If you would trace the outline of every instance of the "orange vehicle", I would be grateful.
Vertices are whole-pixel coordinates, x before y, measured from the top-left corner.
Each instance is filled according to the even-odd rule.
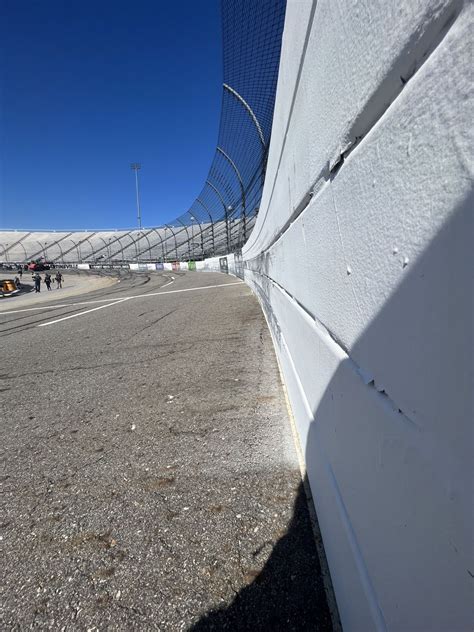
[[[15,282],[11,279],[0,279],[0,298],[11,296],[16,294],[20,291],[17,287]]]

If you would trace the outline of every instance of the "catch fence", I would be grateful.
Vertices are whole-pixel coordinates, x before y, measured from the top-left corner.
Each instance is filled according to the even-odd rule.
[[[120,264],[126,262],[152,261],[161,262],[176,260],[191,261],[238,251],[247,240],[257,217],[262,193],[271,133],[286,4],[286,0],[222,0],[223,81],[221,114],[217,145],[208,174],[199,194],[186,212],[163,225],[151,228],[114,231],[0,231],[0,262],[25,262],[37,259],[60,263]]]

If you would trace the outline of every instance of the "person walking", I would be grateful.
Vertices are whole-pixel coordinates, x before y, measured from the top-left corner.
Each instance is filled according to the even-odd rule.
[[[17,275],[15,278],[15,284],[17,288],[17,289],[21,289],[21,282],[19,277]]]
[[[51,291],[51,281],[52,283],[51,275],[48,273],[46,273],[44,279],[45,284],[46,284],[48,292],[49,291]]]
[[[55,278],[57,285],[57,289],[61,289],[62,288],[62,284],[63,276],[59,271],[56,274]]]
[[[41,289],[41,282],[42,280],[39,274],[37,273],[36,273],[33,278],[35,287],[35,293],[40,293]]]

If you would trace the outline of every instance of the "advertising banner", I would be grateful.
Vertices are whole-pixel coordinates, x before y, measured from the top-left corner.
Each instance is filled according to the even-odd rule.
[[[238,278],[244,279],[244,269],[242,255],[241,250],[239,250],[234,253],[234,255],[235,273]]]
[[[220,257],[219,260],[220,271],[228,274],[228,262],[227,257]]]

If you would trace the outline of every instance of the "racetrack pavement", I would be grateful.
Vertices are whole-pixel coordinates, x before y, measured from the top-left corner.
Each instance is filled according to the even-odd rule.
[[[3,470],[2,483],[2,596],[4,629],[103,630],[327,630],[331,628],[321,575],[272,342],[260,307],[247,286],[233,277],[212,273],[130,275],[120,283],[79,297],[16,309],[0,312]]]
[[[34,291],[34,284],[32,272],[25,271],[20,281],[21,285],[21,294],[0,299],[0,312],[35,305],[40,305],[46,302],[56,301],[60,296],[62,300],[116,284],[121,278],[130,279],[131,275],[130,271],[117,272],[99,271],[93,273],[77,270],[61,270],[63,277],[62,288],[58,289],[55,279],[56,271],[51,269],[50,273],[52,278],[51,291],[48,291],[44,282],[41,283],[41,290],[39,294]],[[18,273],[2,272],[2,278],[13,280],[18,277]],[[43,280],[46,272],[41,271],[40,276]]]

